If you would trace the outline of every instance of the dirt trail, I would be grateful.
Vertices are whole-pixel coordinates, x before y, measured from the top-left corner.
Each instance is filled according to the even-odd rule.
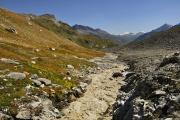
[[[114,103],[117,96],[118,90],[122,81],[120,81],[124,78],[120,78],[111,80],[109,79],[112,75],[113,72],[117,72],[122,70],[126,68],[126,66],[120,63],[115,62],[117,57],[116,55],[109,53],[105,56],[106,57],[92,59],[91,62],[95,62],[101,69],[101,71],[96,74],[92,74],[86,77],[92,79],[92,83],[87,87],[87,91],[84,95],[84,96],[80,98],[76,101],[71,103],[69,107],[65,109],[64,110],[65,116],[60,119],[65,120],[111,120],[112,116],[109,115],[109,109],[113,103]]]

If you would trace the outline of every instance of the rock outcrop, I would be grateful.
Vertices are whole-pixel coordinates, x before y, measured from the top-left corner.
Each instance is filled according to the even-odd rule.
[[[128,75],[127,75],[125,80],[126,84],[122,86],[119,90],[119,94],[113,108],[113,120],[125,120],[129,119],[142,120],[146,119],[150,120],[164,118],[180,118],[180,103],[179,99],[180,95],[180,79],[179,75],[180,65],[179,59],[180,55],[179,53],[174,53],[174,54],[164,58],[160,64],[160,65],[156,67],[159,68],[147,74],[147,72],[139,72],[135,71],[136,73]]]

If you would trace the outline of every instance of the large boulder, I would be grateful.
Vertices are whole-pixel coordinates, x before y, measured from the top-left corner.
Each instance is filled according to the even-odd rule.
[[[9,72],[11,73],[7,74],[7,77],[11,79],[18,80],[22,80],[26,78],[26,74],[17,72]]]

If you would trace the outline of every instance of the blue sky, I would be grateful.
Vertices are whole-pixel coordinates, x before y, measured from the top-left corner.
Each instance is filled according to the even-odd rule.
[[[6,8],[12,11],[20,13],[31,13],[38,14],[50,13],[56,15],[57,19],[61,20],[70,24],[71,25],[78,24],[87,25],[96,28],[100,28],[114,34],[119,34],[125,32],[136,32],[143,31],[147,32],[165,23],[174,24],[180,23],[180,0],[0,0],[0,7]]]

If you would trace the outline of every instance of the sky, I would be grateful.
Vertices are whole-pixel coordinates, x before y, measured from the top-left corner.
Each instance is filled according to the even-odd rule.
[[[6,8],[12,11],[20,13],[31,13],[39,15],[47,13],[54,14],[57,18],[57,19],[65,22],[71,25],[77,24],[89,26],[95,28],[100,28],[109,32],[113,34],[121,34],[125,32],[134,32],[134,33],[143,31],[147,32],[160,26],[166,23],[174,25],[180,22],[180,0],[0,0],[0,8]]]

